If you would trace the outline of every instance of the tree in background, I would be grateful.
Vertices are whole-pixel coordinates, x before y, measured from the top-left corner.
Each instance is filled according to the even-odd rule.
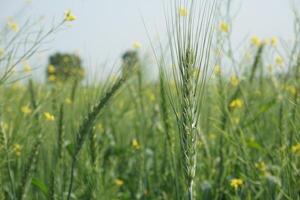
[[[53,54],[55,55],[50,56],[49,60],[49,64],[47,68],[47,78],[49,82],[57,82],[55,81],[61,82],[65,82],[71,80],[80,81],[84,78],[85,72],[82,66],[82,62],[79,56],[75,54],[70,54],[64,53],[66,54],[58,53]]]

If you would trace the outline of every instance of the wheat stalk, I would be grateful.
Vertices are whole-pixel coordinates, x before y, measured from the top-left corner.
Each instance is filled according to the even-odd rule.
[[[117,91],[123,84],[125,81],[127,76],[126,75],[122,75],[122,76],[118,78],[114,84],[103,94],[98,102],[92,107],[90,111],[84,119],[76,135],[76,140],[75,147],[72,158],[70,181],[67,199],[69,200],[70,199],[73,185],[74,173],[75,168],[78,156],[79,153],[84,143],[85,139],[87,135],[91,134],[92,128],[96,119],[100,112],[109,102],[109,101]]]
[[[175,82],[175,92],[170,88],[169,97],[175,115],[177,120],[180,141],[182,164],[182,169],[184,176],[185,184],[187,195],[187,199],[194,199],[194,194],[193,190],[196,172],[197,154],[196,146],[198,141],[199,131],[199,119],[205,84],[207,79],[210,50],[213,33],[213,25],[215,11],[216,1],[198,1],[178,0],[171,3],[170,18],[166,20],[167,26],[169,46],[172,61],[173,71],[172,77]],[[185,14],[178,13],[179,8],[184,10]]]

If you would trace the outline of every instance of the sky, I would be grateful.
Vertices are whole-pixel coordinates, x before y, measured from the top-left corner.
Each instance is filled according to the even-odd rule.
[[[71,9],[78,19],[70,24],[71,25],[58,33],[47,44],[47,50],[44,54],[43,62],[47,62],[47,56],[56,51],[67,52],[79,52],[83,59],[89,71],[93,71],[107,60],[117,60],[122,54],[126,50],[131,48],[133,42],[138,41],[143,45],[143,51],[151,53],[150,42],[146,30],[148,30],[152,39],[155,40],[156,33],[160,35],[165,34],[163,8],[163,0],[32,0],[29,6],[26,0],[0,0],[0,23],[5,24],[9,16],[14,16],[26,5],[26,9],[19,18],[24,19],[37,19],[41,17],[45,18],[43,23],[48,23],[61,20],[65,10]],[[293,38],[293,16],[291,10],[291,1],[287,0],[234,0],[234,5],[233,12],[234,18],[232,34],[232,39],[234,46],[239,44],[246,36],[256,35],[262,38],[274,36],[287,40]],[[299,0],[295,0],[299,8]]]

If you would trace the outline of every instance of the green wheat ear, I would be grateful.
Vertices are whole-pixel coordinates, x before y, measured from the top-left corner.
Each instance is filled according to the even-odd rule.
[[[175,89],[169,87],[168,93],[169,99],[176,118],[178,127],[181,151],[181,169],[183,176],[185,188],[184,189],[187,199],[194,199],[195,194],[193,190],[195,180],[197,157],[197,151],[196,146],[198,141],[200,127],[199,120],[200,114],[208,72],[210,57],[210,51],[213,35],[213,29],[214,19],[217,1],[213,0],[198,1],[192,0],[177,0],[170,3],[170,9],[164,11],[171,16],[166,18],[166,24],[168,33],[169,49],[172,61],[173,71],[170,79],[173,79],[175,83]]]
[[[76,134],[75,149],[72,156],[72,163],[71,168],[70,181],[67,200],[71,199],[71,195],[74,179],[74,172],[79,152],[80,152],[85,141],[86,137],[92,133],[92,129],[94,125],[96,119],[99,114],[105,106],[109,103],[111,99],[124,83],[128,76],[130,72],[131,71],[127,71],[114,82],[111,87],[108,88],[100,98],[98,102],[93,106],[85,117],[79,128],[78,132]]]

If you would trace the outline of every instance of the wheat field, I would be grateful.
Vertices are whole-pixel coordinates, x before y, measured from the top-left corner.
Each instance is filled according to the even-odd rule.
[[[277,199],[295,200],[300,199],[300,50],[300,15],[295,7],[294,12],[295,38],[288,44],[277,37],[263,38],[252,36],[244,40],[244,49],[237,53],[231,46],[231,22],[220,17],[221,0],[175,0],[165,6],[166,40],[158,44],[149,37],[154,64],[150,64],[143,60],[141,43],[135,42],[131,50],[124,54],[118,72],[110,75],[104,79],[86,84],[82,79],[88,72],[78,69],[64,70],[64,64],[48,64],[45,69],[47,76],[45,81],[36,80],[31,74],[36,69],[27,60],[34,58],[45,41],[77,19],[71,9],[65,12],[63,19],[51,27],[32,33],[35,24],[29,22],[20,27],[12,18],[3,26],[0,35],[0,200],[36,200],[141,199],[188,199],[215,200],[238,199]],[[149,80],[145,68],[147,64],[156,66],[159,70],[157,78]],[[62,63],[77,62],[76,57],[62,56]],[[61,55],[56,54],[51,61],[58,63]]]

